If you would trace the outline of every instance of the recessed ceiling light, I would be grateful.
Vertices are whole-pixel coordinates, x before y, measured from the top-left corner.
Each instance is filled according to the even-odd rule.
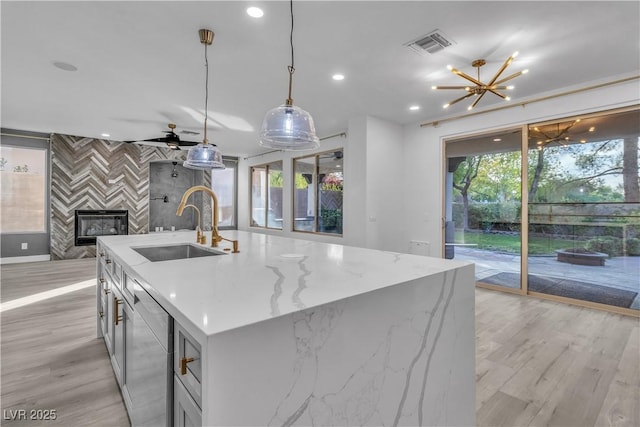
[[[106,133],[102,133],[101,136],[106,138],[110,137],[110,134]]]
[[[63,62],[57,61],[52,63],[54,64],[53,65],[58,68],[65,71],[77,71],[77,67],[71,64]]]
[[[414,111],[420,110],[420,106],[418,105],[413,105],[409,107],[409,110]]]
[[[257,7],[250,7],[246,9],[246,13],[250,16],[254,18],[261,18],[264,14],[263,10]]]
[[[345,76],[342,74],[334,74],[332,77],[333,80],[339,81],[344,80]]]

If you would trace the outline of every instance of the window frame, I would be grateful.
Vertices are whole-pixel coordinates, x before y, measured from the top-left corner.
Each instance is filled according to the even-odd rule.
[[[323,154],[341,152],[344,159],[344,147],[337,147],[337,148],[294,158],[292,160],[292,180],[291,187],[292,191],[291,226],[291,232],[304,233],[327,236],[344,237],[344,203],[342,206],[341,233],[331,233],[323,231],[319,231],[320,225],[320,217],[321,210],[318,186],[317,181],[313,187],[314,207],[314,230],[300,230],[295,228],[296,196],[296,162],[303,159],[314,158],[313,174],[317,177],[320,175],[320,158]],[[344,161],[342,163],[342,171],[344,175]]]
[[[270,162],[256,165],[249,166],[249,226],[256,228],[280,231],[284,229],[283,223],[281,223],[280,227],[273,227],[269,226],[269,211],[270,199],[269,195],[270,189],[269,182],[271,165],[279,163],[281,172],[284,172],[284,163],[282,159]],[[254,222],[253,207],[253,177],[255,169],[264,169],[265,173],[265,179],[263,191],[264,191],[264,202],[265,206],[264,211],[264,226]]]
[[[49,235],[50,231],[50,217],[51,213],[50,204],[50,151],[47,139],[47,145],[45,146],[38,145],[39,141],[35,144],[30,144],[26,141],[21,145],[9,142],[2,142],[2,146],[9,149],[31,150],[44,153],[43,176],[44,183],[43,206],[43,230],[27,230],[13,231],[0,230],[0,234],[5,235]],[[40,139],[38,138],[31,138],[27,136],[24,136],[25,139]],[[21,137],[23,136],[17,135],[15,135]]]
[[[238,230],[238,171],[239,161],[238,157],[231,157],[223,156],[223,162],[225,165],[225,167],[229,167],[233,166],[234,170],[233,195],[233,225],[229,226],[218,226],[219,230]],[[211,188],[215,191],[213,188],[213,169],[211,175]]]

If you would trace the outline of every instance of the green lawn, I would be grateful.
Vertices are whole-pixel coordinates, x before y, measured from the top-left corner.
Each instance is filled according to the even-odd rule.
[[[455,234],[455,243],[476,244],[478,249],[492,250],[513,253],[520,253],[520,235],[497,234],[477,232],[464,232],[458,229]],[[529,255],[554,255],[556,249],[564,249],[578,247],[582,247],[581,241],[561,239],[547,237],[529,236]]]

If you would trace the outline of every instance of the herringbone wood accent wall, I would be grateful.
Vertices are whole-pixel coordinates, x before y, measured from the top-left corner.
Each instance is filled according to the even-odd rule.
[[[95,256],[95,246],[74,246],[74,211],[78,209],[125,209],[129,211],[129,234],[147,233],[149,221],[149,162],[156,160],[171,159],[183,160],[186,156],[186,150],[181,151],[96,139],[54,134],[51,138],[51,213],[51,259],[71,259]]]

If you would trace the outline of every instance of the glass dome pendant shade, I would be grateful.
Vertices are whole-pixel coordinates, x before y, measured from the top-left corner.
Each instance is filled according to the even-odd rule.
[[[289,74],[289,92],[285,104],[269,110],[265,116],[260,134],[259,144],[263,147],[287,151],[306,150],[314,149],[320,147],[320,141],[316,134],[314,122],[310,114],[306,111],[294,105],[291,95],[293,74],[295,70],[294,65],[293,34],[293,1],[290,0],[291,14],[291,33],[290,37],[291,47],[291,64],[288,68]]]
[[[289,151],[316,149],[320,146],[319,139],[316,134],[313,120],[310,114],[306,111],[288,102],[268,111],[264,118],[260,135],[260,145],[264,147]]]
[[[207,135],[208,103],[208,69],[207,46],[212,44],[214,35],[213,31],[206,29],[199,29],[200,42],[205,46],[205,63],[206,69],[205,92],[205,109],[204,132],[203,142],[196,145],[190,148],[187,154],[187,159],[183,162],[183,166],[192,169],[224,169],[225,167],[220,150],[215,145],[208,142]]]

